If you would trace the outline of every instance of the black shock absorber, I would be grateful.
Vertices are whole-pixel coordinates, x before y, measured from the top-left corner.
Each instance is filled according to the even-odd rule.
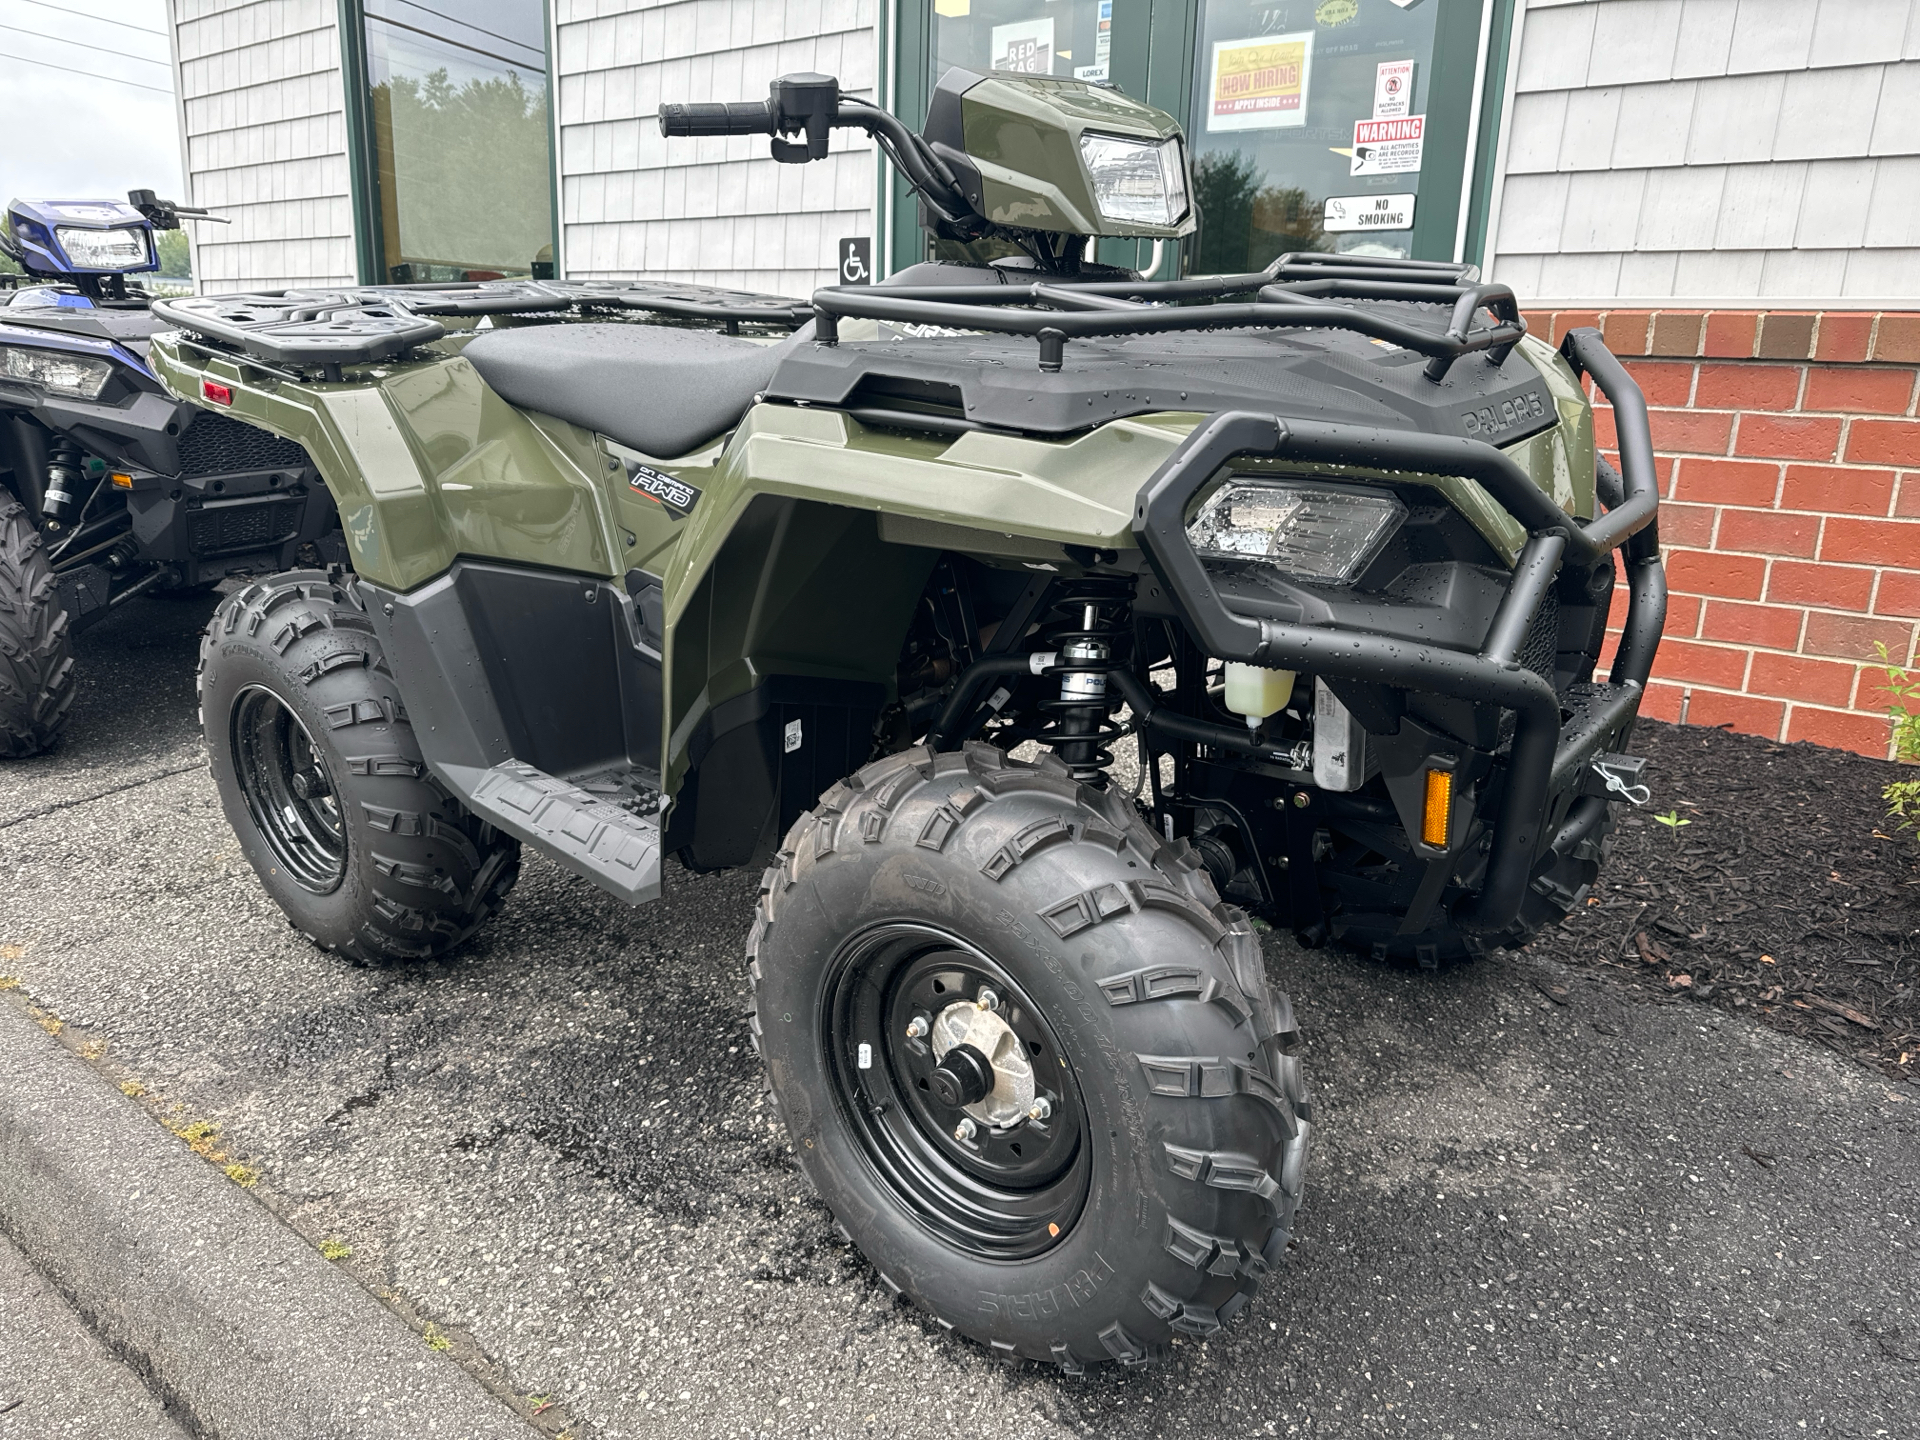
[[[83,488],[84,464],[80,451],[69,441],[61,440],[49,447],[46,489],[42,498],[42,512],[45,519],[57,527],[71,521],[79,512]]]
[[[1112,756],[1107,746],[1125,731],[1110,718],[1107,695],[1107,670],[1127,659],[1120,652],[1131,633],[1132,584],[1126,578],[1088,576],[1067,585],[1042,630],[1053,657],[1042,673],[1059,678],[1058,696],[1041,702],[1051,721],[1038,738],[1051,747],[1070,768],[1074,780],[1103,788]]]

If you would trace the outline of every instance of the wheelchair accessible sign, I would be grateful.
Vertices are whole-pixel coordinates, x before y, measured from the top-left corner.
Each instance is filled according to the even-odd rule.
[[[867,285],[873,282],[870,237],[850,237],[841,239],[838,246],[839,263],[838,267],[839,283],[846,285]]]

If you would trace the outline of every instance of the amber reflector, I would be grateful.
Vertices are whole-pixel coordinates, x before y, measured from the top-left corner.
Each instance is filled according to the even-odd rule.
[[[1426,773],[1425,798],[1422,831],[1422,840],[1426,845],[1444,849],[1448,843],[1449,822],[1452,800],[1453,773],[1447,770],[1429,769]]]
[[[111,484],[117,488],[131,489],[133,484],[133,477],[129,474],[114,471],[110,476]]]

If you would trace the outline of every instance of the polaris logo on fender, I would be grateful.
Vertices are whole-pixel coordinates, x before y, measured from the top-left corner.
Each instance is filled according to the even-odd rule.
[[[698,488],[669,475],[633,462],[628,462],[630,486],[659,503],[672,512],[683,517],[690,513],[703,493]]]
[[[1549,415],[1549,408],[1539,391],[1532,391],[1502,402],[1496,406],[1487,406],[1461,414],[1462,431],[1469,437],[1488,437],[1500,435],[1518,426],[1542,419]]]

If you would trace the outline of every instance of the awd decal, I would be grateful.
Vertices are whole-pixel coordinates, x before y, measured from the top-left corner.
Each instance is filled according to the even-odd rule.
[[[1548,414],[1548,406],[1539,392],[1530,391],[1494,406],[1488,406],[1464,412],[1461,417],[1462,428],[1468,437],[1500,435],[1518,425],[1541,419]]]
[[[656,501],[675,514],[683,517],[689,514],[701,497],[700,489],[674,477],[634,462],[628,462],[627,467],[631,487]]]

